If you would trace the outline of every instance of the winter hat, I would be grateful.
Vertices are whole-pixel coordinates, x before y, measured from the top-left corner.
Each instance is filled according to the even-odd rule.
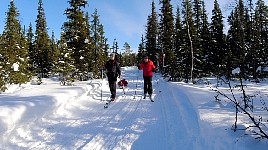
[[[148,55],[144,55],[143,57],[144,59],[147,58],[148,60]]]
[[[111,57],[115,57],[115,53],[111,53],[110,56]]]

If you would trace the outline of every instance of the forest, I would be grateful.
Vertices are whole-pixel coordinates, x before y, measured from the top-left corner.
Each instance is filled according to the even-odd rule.
[[[102,70],[104,62],[108,59],[108,52],[112,49],[120,63],[121,66],[130,66],[137,65],[143,55],[147,54],[156,65],[159,71],[171,81],[182,81],[195,83],[198,79],[209,76],[224,77],[228,79],[237,78],[241,78],[258,82],[259,80],[267,77],[267,58],[268,23],[267,19],[268,13],[268,9],[263,0],[254,1],[250,0],[245,1],[239,0],[232,4],[231,11],[227,18],[228,30],[224,32],[224,18],[220,7],[217,0],[214,0],[211,18],[208,18],[208,14],[204,0],[184,0],[176,6],[171,5],[171,0],[159,0],[157,3],[153,0],[150,7],[151,11],[148,17],[144,35],[141,35],[141,39],[137,55],[130,50],[130,45],[126,42],[123,46],[127,53],[118,53],[118,46],[116,40],[112,46],[107,43],[104,26],[100,21],[97,8],[92,15],[83,10],[89,2],[86,0],[68,0],[70,6],[64,10],[67,20],[63,22],[60,40],[55,38],[54,33],[50,37],[47,29],[47,25],[43,1],[39,0],[37,9],[38,13],[35,22],[36,31],[33,31],[33,24],[30,23],[28,27],[22,26],[18,18],[19,13],[14,1],[10,1],[6,16],[4,31],[0,35],[0,64],[1,68],[0,73],[0,85],[1,91],[5,90],[7,85],[12,84],[21,84],[27,82],[36,76],[40,80],[55,75],[60,75],[62,80],[70,81],[79,80],[87,80],[91,78],[101,78]],[[158,3],[160,6],[160,10],[155,9]]]
[[[139,58],[145,53],[150,54],[152,59],[157,63],[162,73],[172,81],[177,81],[194,82],[200,78],[210,76],[215,76],[224,77],[228,79],[241,77],[242,78],[257,81],[267,77],[267,26],[268,9],[263,0],[254,1],[250,0],[245,1],[239,0],[234,3],[230,4],[231,13],[227,16],[228,30],[224,32],[224,18],[220,7],[217,0],[214,0],[214,7],[212,11],[212,15],[210,21],[208,18],[208,13],[205,6],[205,1],[201,0],[185,0],[176,8],[175,15],[173,15],[173,7],[168,0],[160,0],[161,7],[159,15],[155,9],[155,2],[152,3],[152,11],[148,18],[146,32],[139,47]]]

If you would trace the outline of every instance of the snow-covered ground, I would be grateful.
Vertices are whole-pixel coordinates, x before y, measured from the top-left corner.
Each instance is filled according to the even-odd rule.
[[[138,150],[142,149],[161,150],[268,150],[268,140],[255,140],[252,136],[246,135],[244,130],[239,130],[235,133],[231,128],[234,122],[234,108],[230,105],[226,105],[215,102],[215,97],[216,93],[211,90],[209,86],[202,84],[195,85],[180,82],[176,83],[166,82],[157,75],[153,77],[154,98],[155,102],[152,102],[148,99],[142,99],[143,89],[143,85],[142,72],[133,67],[127,67],[122,69],[124,78],[129,82],[128,87],[124,89],[117,89],[117,94],[118,98],[115,102],[111,103],[107,109],[103,108],[110,95],[106,79],[81,82],[75,82],[73,86],[60,86],[59,82],[55,79],[44,79],[42,85],[35,85],[27,84],[20,87],[16,86],[12,86],[4,93],[0,94],[0,150],[48,149],[81,150],[131,149]],[[256,84],[255,91],[268,92],[268,84]]]

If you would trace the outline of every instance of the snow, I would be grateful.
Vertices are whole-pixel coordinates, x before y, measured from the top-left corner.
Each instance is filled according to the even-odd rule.
[[[128,87],[124,89],[117,89],[117,97],[116,102],[112,102],[108,108],[104,109],[105,101],[110,97],[107,80],[103,79],[79,82],[75,82],[73,86],[60,86],[59,82],[56,78],[47,79],[43,79],[43,84],[39,85],[25,84],[20,86],[14,85],[10,86],[9,90],[0,95],[0,150],[29,149],[58,149],[71,150],[76,149],[80,150],[117,149],[147,149],[162,150],[166,149],[195,150],[251,150],[255,149],[262,150],[267,149],[268,145],[268,140],[255,140],[253,136],[245,134],[245,130],[239,130],[235,132],[231,129],[234,122],[234,111],[233,106],[227,103],[220,103],[215,101],[215,94],[207,84],[192,84],[179,82],[175,83],[165,81],[157,73],[153,78],[154,97],[155,102],[152,102],[148,99],[142,99],[143,91],[143,85],[142,72],[135,67],[122,68],[122,75],[128,82]],[[255,91],[259,90],[263,92],[267,92],[268,84],[257,84],[249,83]],[[242,121],[238,127],[247,126]]]

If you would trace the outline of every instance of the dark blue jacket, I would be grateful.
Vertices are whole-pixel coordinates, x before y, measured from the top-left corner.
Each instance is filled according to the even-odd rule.
[[[108,82],[109,81],[117,81],[117,77],[120,77],[121,76],[121,72],[120,67],[117,61],[113,60],[110,60],[106,62],[105,67],[107,71]]]

